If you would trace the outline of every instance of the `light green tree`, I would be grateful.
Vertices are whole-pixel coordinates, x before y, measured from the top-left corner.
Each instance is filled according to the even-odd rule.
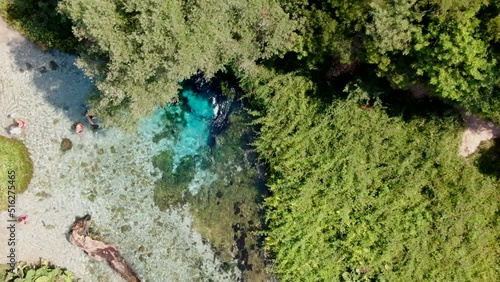
[[[420,15],[414,11],[416,0],[393,0],[389,1],[374,1],[371,5],[371,11],[372,21],[366,25],[366,34],[370,37],[365,42],[367,62],[373,64],[377,64],[378,70],[380,75],[386,75],[396,70],[397,66],[397,62],[392,62],[391,58],[397,59],[403,56],[409,55],[412,49],[412,43],[415,33],[421,32],[418,23],[421,19]]]
[[[79,64],[96,82],[97,90],[94,106],[100,115],[116,123],[145,116],[157,107],[165,105],[168,100],[175,95],[180,82],[197,74],[202,74],[209,78],[219,71],[223,71],[228,67],[250,71],[257,60],[281,55],[294,44],[293,30],[295,25],[275,2],[262,0],[249,2],[233,0],[222,1],[134,0],[130,1],[92,0],[62,0],[58,8],[74,22],[74,32],[78,38],[91,42],[89,49],[89,56],[80,60]]]
[[[414,53],[417,61],[412,65],[418,75],[426,79],[437,95],[457,102],[471,111],[492,115],[488,105],[498,105],[498,97],[493,93],[493,89],[498,81],[497,77],[498,73],[497,62],[487,42],[481,37],[480,22],[473,10],[463,14],[464,20],[441,23],[437,21],[431,22],[427,28],[428,32],[415,38]]]
[[[269,184],[271,196],[266,199],[268,231],[266,245],[275,257],[274,270],[282,281],[357,281],[364,280],[387,281],[443,281],[447,280],[488,281],[497,278],[499,261],[497,254],[500,248],[496,241],[499,234],[499,182],[495,178],[483,175],[476,168],[457,156],[456,149],[460,140],[457,119],[438,120],[418,118],[406,123],[399,117],[390,118],[377,103],[370,109],[363,109],[360,104],[367,103],[368,93],[356,84],[350,84],[346,90],[351,96],[346,100],[338,100],[328,108],[307,96],[307,80],[298,76],[280,77],[286,84],[269,92],[266,115],[258,119],[262,126],[261,135],[256,143],[259,154],[268,162],[271,173]]]

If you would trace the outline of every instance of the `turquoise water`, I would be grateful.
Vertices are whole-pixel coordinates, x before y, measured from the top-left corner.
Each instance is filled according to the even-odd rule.
[[[183,120],[179,123],[178,140],[173,147],[174,155],[174,168],[184,156],[193,156],[199,154],[200,150],[207,146],[210,135],[210,123],[214,117],[214,107],[204,95],[197,95],[191,90],[186,90],[182,92],[181,97],[185,98],[185,104],[183,105],[170,106],[167,110],[178,112],[179,108],[186,107],[182,113]]]
[[[179,96],[179,103],[175,105],[171,104],[162,109],[158,109],[150,119],[143,120],[142,124],[139,130],[140,134],[156,139],[163,151],[170,151],[172,155],[173,163],[171,167],[172,171],[163,173],[181,173],[177,169],[182,160],[194,160],[194,175],[189,183],[186,183],[186,187],[192,194],[196,194],[203,185],[209,186],[217,177],[216,174],[205,169],[203,163],[209,152],[209,143],[211,131],[211,124],[215,117],[214,110],[216,106],[212,102],[211,97],[215,94],[207,91],[200,92],[196,92],[190,89],[186,89],[181,92]]]
[[[253,131],[251,125],[251,118],[246,111],[242,101],[226,97],[215,87],[198,87],[191,84],[192,88],[183,90],[179,95],[179,103],[157,110],[150,119],[144,120],[140,128],[141,134],[152,139],[160,148],[153,159],[153,166],[161,172],[161,177],[155,184],[153,201],[162,210],[186,204],[190,207],[196,227],[208,241],[212,242],[219,255],[242,271],[261,273],[265,266],[261,250],[257,246],[260,240],[258,236],[247,234],[246,230],[257,230],[261,227],[259,214],[261,210],[260,204],[261,198],[259,188],[263,187],[265,176],[256,164],[256,156],[249,145],[253,139]],[[262,281],[267,280],[260,276],[257,280]],[[237,246],[236,252],[232,246]]]

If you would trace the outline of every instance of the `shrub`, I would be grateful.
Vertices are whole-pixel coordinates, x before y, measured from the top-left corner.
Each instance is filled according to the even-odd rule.
[[[0,5],[0,13],[5,20],[14,28],[26,36],[29,40],[33,42],[39,47],[44,50],[51,48],[56,48],[68,52],[75,52],[78,48],[78,40],[73,36],[71,22],[68,18],[58,13],[57,8],[59,0],[4,0]]]
[[[70,282],[75,280],[75,279],[71,271],[66,270],[66,269],[53,266],[50,262],[41,259],[40,263],[34,265],[23,262],[17,263],[14,273],[10,272],[10,267],[3,265],[0,266],[0,280],[8,282],[55,282],[53,281],[62,282]]]

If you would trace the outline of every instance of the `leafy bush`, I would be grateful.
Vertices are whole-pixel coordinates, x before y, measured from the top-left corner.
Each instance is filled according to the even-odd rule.
[[[71,282],[75,280],[75,279],[71,271],[51,265],[48,261],[42,260],[39,264],[33,265],[22,262],[19,262],[16,266],[14,273],[10,272],[10,268],[2,265],[0,273],[0,280],[8,282]]]
[[[268,162],[271,172],[269,185],[272,195],[265,200],[268,211],[266,217],[269,228],[266,246],[273,254],[275,261],[274,270],[283,281],[349,281],[370,280],[393,281],[492,281],[499,277],[499,222],[500,184],[496,178],[481,174],[477,167],[457,155],[459,141],[459,118],[449,117],[440,120],[416,117],[405,123],[400,117],[389,117],[381,106],[362,107],[368,96],[362,89],[351,87],[349,99],[337,101],[328,107],[308,97],[299,82],[304,78],[288,78],[289,84],[273,91],[274,95],[267,98],[267,113],[258,120],[262,126],[261,135],[256,143],[259,154]]]

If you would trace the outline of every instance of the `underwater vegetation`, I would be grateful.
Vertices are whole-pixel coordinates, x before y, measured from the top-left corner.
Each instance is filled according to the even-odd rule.
[[[161,153],[155,157],[154,162],[155,167],[159,168],[163,172],[162,177],[156,184],[154,194],[154,202],[163,210],[174,205],[182,205],[186,203],[187,191],[188,185],[195,175],[196,164],[194,158],[190,156],[186,156],[181,159],[179,164],[174,171],[174,156],[173,152],[169,150]]]

